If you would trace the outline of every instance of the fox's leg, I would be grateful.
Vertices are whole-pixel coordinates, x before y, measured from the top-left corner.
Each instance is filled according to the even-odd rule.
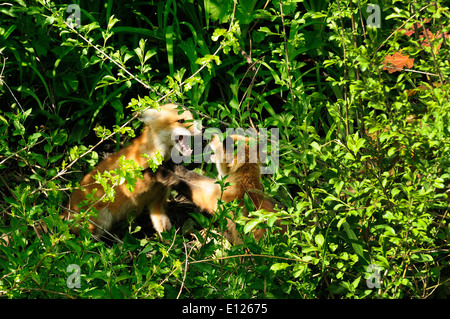
[[[168,198],[168,188],[164,187],[160,187],[163,189],[156,189],[155,191],[161,192],[161,195],[157,197],[153,203],[149,205],[149,214],[154,228],[159,234],[170,229],[172,225],[169,218],[166,213],[165,209]]]
[[[198,184],[181,178],[173,172],[164,168],[160,167],[156,173],[156,180],[161,183],[177,191],[181,195],[182,195],[202,209],[207,211],[209,214],[213,214],[217,207],[217,201],[220,197],[221,193],[219,184],[215,184],[215,180],[195,173],[189,174],[191,177],[195,175],[202,177],[202,182]]]
[[[103,234],[105,230],[108,231],[112,228],[113,222],[113,216],[111,212],[108,208],[102,208],[98,213],[97,218],[92,217],[88,219],[89,226],[88,224],[88,229],[91,234],[99,238]],[[75,211],[64,210],[60,215],[61,219],[65,220],[69,220],[73,219],[73,214],[79,214]],[[76,236],[80,236],[80,228],[73,226],[70,229],[71,233],[75,234]]]
[[[202,184],[213,184],[217,181],[216,180],[199,174],[193,171],[187,169],[183,166],[179,165],[175,165],[173,171],[177,176],[182,178],[187,181],[201,185]]]
[[[110,231],[113,225],[113,215],[111,211],[107,208],[105,207],[98,212],[97,218],[90,218],[89,220],[90,224],[89,227],[89,231],[94,235],[98,237],[102,236],[104,233],[104,231]]]

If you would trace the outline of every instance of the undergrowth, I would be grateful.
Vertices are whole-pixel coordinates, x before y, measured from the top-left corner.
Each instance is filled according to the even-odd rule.
[[[11,1],[0,4],[0,193],[0,236],[0,297],[14,298],[442,298],[449,295],[449,188],[450,174],[449,33],[450,10],[445,1],[312,1],[144,1],[74,1],[77,6],[68,9],[69,1]],[[148,222],[129,221],[107,240],[94,241],[85,228],[76,239],[58,215],[74,187],[105,155],[126,145],[142,129],[135,112],[170,100],[185,105],[208,128],[277,128],[279,133],[279,166],[274,174],[262,177],[266,193],[278,202],[278,211],[272,216],[256,211],[252,219],[238,218],[237,223],[245,239],[244,245],[230,246],[222,237],[224,215],[240,208],[234,203],[223,204],[214,218],[208,218],[191,207],[183,209],[186,218],[158,239],[152,232],[142,232]],[[248,234],[255,227],[268,227],[267,236],[257,244]],[[280,217],[289,229],[283,237],[267,220]],[[208,176],[216,176],[213,166],[197,164]],[[49,230],[43,234],[38,229],[43,221]],[[72,24],[79,8],[80,26]]]

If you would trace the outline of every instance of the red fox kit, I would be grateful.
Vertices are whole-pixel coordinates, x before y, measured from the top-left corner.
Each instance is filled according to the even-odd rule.
[[[246,193],[252,201],[256,209],[264,209],[268,211],[274,211],[274,205],[269,201],[265,199],[262,193],[263,189],[261,181],[260,163],[258,159],[251,161],[252,157],[251,152],[250,139],[237,135],[228,136],[226,140],[222,143],[216,134],[209,144],[214,153],[211,158],[216,165],[220,178],[228,175],[225,181],[233,184],[227,187],[222,193],[221,188],[214,179],[198,174],[179,165],[175,166],[174,173],[163,168],[157,171],[157,180],[173,188],[186,197],[199,207],[210,214],[214,214],[217,209],[217,203],[220,198],[227,203],[238,198],[243,206],[243,199]],[[236,229],[235,223],[228,219],[226,237],[232,244],[240,244],[242,241]],[[234,151],[224,145],[243,140],[244,144],[244,152],[240,152],[238,147],[237,155],[232,153]],[[264,229],[259,229],[254,232],[254,236],[257,241],[264,235]],[[286,232],[286,226],[282,226],[282,233]],[[244,210],[244,215],[248,217],[248,212]],[[282,225],[277,221],[278,226]]]
[[[133,140],[129,146],[111,155],[102,161],[89,173],[81,180],[80,187],[73,192],[66,207],[69,208],[62,213],[61,218],[70,219],[73,212],[78,213],[84,208],[78,205],[86,199],[86,194],[91,193],[96,189],[95,197],[100,198],[105,194],[103,188],[93,177],[98,172],[113,170],[119,167],[119,158],[123,156],[128,160],[132,159],[145,169],[149,167],[146,155],[152,157],[157,150],[166,159],[170,157],[171,151],[174,146],[184,155],[189,155],[192,151],[182,136],[197,134],[201,132],[195,126],[192,115],[189,111],[180,111],[175,104],[167,104],[160,107],[160,110],[154,109],[147,110],[140,119],[146,124],[141,136]],[[136,211],[139,215],[145,208],[149,213],[153,226],[158,233],[167,230],[172,226],[165,212],[168,193],[168,187],[156,181],[155,174],[150,170],[146,170],[143,175],[143,179],[137,179],[134,191],[130,192],[126,187],[125,183],[114,188],[116,193],[114,202],[97,201],[93,207],[98,211],[98,216],[90,220],[89,230],[93,235],[100,236],[104,230],[110,230],[115,223],[126,219],[131,212]],[[72,229],[73,233],[78,233],[79,229]]]

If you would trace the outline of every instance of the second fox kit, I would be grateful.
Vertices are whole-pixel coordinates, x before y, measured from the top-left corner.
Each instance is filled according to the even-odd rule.
[[[61,218],[72,219],[72,214],[88,207],[79,207],[80,202],[86,200],[86,194],[92,193],[96,188],[95,197],[100,198],[104,195],[103,187],[97,183],[93,176],[98,172],[110,171],[119,168],[119,158],[123,156],[128,160],[132,159],[145,169],[149,167],[146,154],[151,158],[157,150],[166,160],[170,157],[172,149],[175,145],[183,155],[189,155],[192,151],[182,136],[201,133],[193,121],[192,114],[188,111],[179,110],[175,104],[167,104],[160,107],[160,110],[152,109],[145,111],[141,118],[145,125],[141,136],[133,140],[129,146],[111,155],[102,161],[80,181],[80,188],[73,192],[67,205],[68,210],[63,211]],[[130,192],[124,184],[114,187],[116,194],[113,202],[97,201],[93,207],[98,211],[98,216],[90,220],[89,230],[93,234],[98,236],[102,234],[103,230],[110,230],[115,223],[126,219],[131,212],[135,211],[139,214],[144,210],[148,210],[153,226],[158,233],[168,230],[171,226],[171,222],[165,213],[165,207],[169,191],[168,187],[156,181],[155,174],[149,170],[144,170],[143,179],[137,179],[134,191]],[[78,233],[79,229],[72,229],[73,233]]]
[[[214,153],[211,158],[216,165],[219,177],[223,177],[228,175],[225,181],[233,184],[222,191],[220,185],[216,184],[216,180],[196,173],[188,170],[182,166],[175,166],[174,173],[165,169],[160,169],[157,173],[157,179],[163,183],[173,188],[186,197],[199,207],[212,215],[217,209],[218,199],[228,202],[238,199],[243,206],[243,199],[246,193],[253,203],[256,210],[263,209],[270,211],[274,211],[274,207],[273,203],[265,199],[262,193],[263,189],[261,181],[260,163],[258,159],[256,161],[252,158],[249,144],[250,140],[245,137],[237,135],[228,136],[226,140],[222,142],[216,134],[209,144]],[[242,239],[240,238],[233,221],[228,220],[227,225],[226,238],[233,244],[238,244],[242,243]],[[239,141],[243,142],[243,152],[239,152],[239,147],[236,155],[226,145]],[[264,235],[264,229],[259,229],[254,232],[254,236],[257,241]],[[286,232],[286,227],[278,221],[277,225],[282,227],[282,232]],[[244,210],[244,216],[248,216],[248,212]]]

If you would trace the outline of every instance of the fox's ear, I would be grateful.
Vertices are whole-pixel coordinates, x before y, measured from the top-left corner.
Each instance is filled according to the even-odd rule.
[[[161,113],[160,110],[156,109],[148,109],[140,115],[139,120],[147,124],[151,123],[158,119]]]

